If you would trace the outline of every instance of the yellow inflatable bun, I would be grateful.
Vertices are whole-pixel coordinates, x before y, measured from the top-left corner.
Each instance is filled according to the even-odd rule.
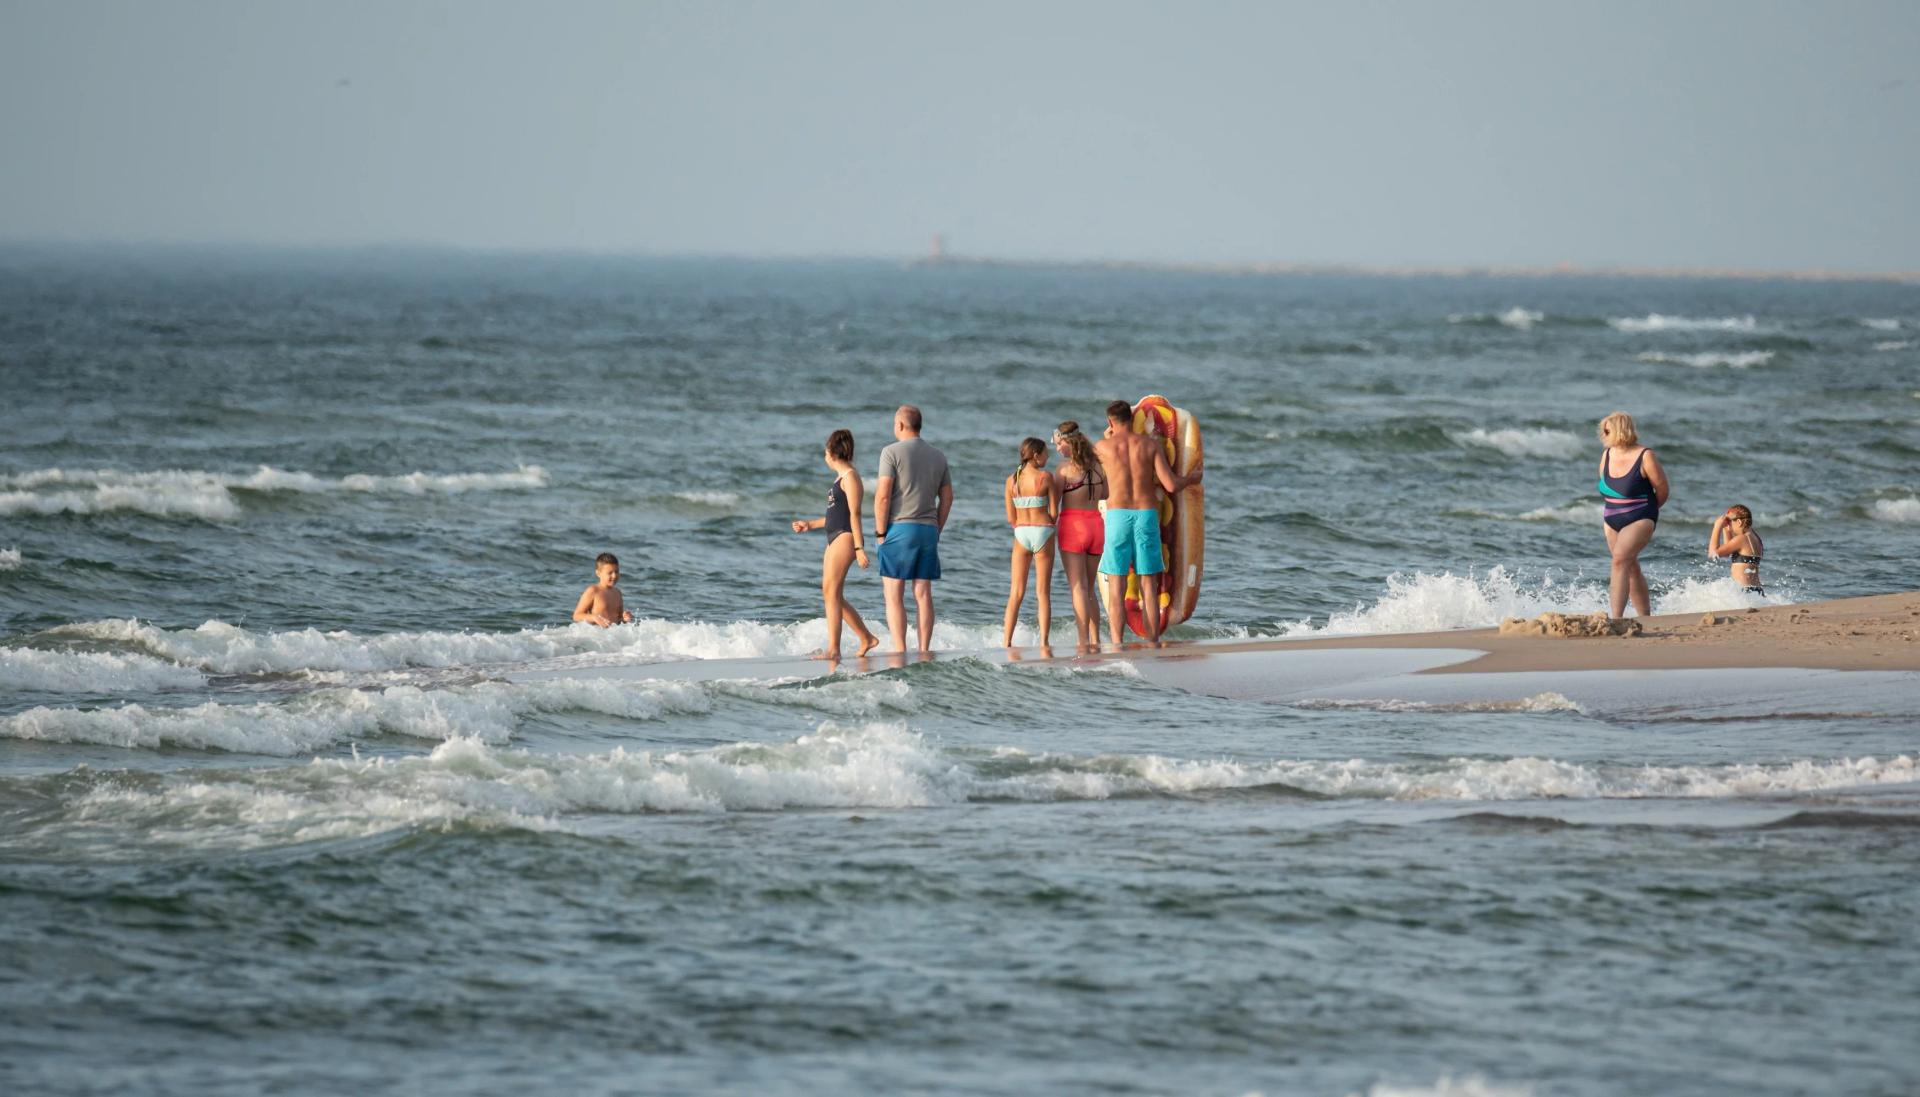
[[[1160,632],[1191,617],[1198,600],[1204,566],[1204,486],[1196,483],[1160,501],[1160,528],[1163,562],[1163,578],[1159,592]],[[1160,439],[1172,470],[1179,475],[1187,475],[1204,464],[1204,449],[1198,423],[1187,410],[1174,407],[1164,396],[1149,395],[1134,405],[1133,431]],[[1126,587],[1127,622],[1136,634],[1146,636],[1141,605],[1142,592],[1137,573],[1129,572]]]

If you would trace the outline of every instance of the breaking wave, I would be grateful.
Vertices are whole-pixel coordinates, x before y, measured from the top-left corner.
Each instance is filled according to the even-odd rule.
[[[1428,574],[1388,576],[1386,593],[1375,603],[1331,615],[1323,625],[1315,626],[1310,619],[1282,624],[1281,635],[1290,637],[1372,635],[1496,627],[1506,617],[1533,617],[1545,612],[1585,614],[1608,609],[1606,582],[1555,583],[1550,577],[1526,586],[1498,565],[1483,575]],[[1696,613],[1749,606],[1792,604],[1791,599],[1776,592],[1758,598],[1726,576],[1713,579],[1688,578],[1674,584],[1656,585],[1652,608],[1656,614]]]
[[[1572,458],[1582,452],[1584,444],[1579,436],[1569,431],[1546,428],[1510,428],[1490,431],[1478,428],[1453,436],[1461,444],[1495,449],[1514,457]]]
[[[1872,513],[1873,518],[1883,521],[1903,523],[1920,522],[1920,498],[1906,497],[1904,498],[1881,499],[1874,502]]]
[[[1859,323],[1863,326],[1873,330],[1890,332],[1901,330],[1902,322],[1896,318],[1860,318]]]
[[[1612,318],[1607,321],[1608,325],[1616,330],[1629,333],[1718,331],[1737,332],[1754,332],[1760,329],[1754,316],[1715,318],[1694,318],[1664,315],[1655,313],[1639,318]]]
[[[1540,311],[1530,310],[1516,306],[1498,314],[1453,314],[1448,317],[1448,322],[1452,324],[1480,324],[1491,325],[1496,324],[1521,331],[1527,331],[1546,320],[1546,314]]]
[[[25,562],[21,552],[16,548],[0,549],[0,571],[10,571],[20,569]]]
[[[1767,365],[1776,356],[1774,351],[1746,351],[1742,352],[1707,352],[1687,354],[1672,354],[1660,352],[1647,352],[1636,356],[1638,361],[1657,364],[1662,363],[1683,365],[1695,368],[1710,368],[1719,367],[1744,369]]]
[[[752,681],[688,682],[654,680],[562,679],[532,683],[489,682],[435,690],[404,684],[380,689],[327,688],[304,693],[288,701],[245,704],[209,703],[175,709],[131,704],[108,708],[37,707],[0,720],[0,738],[88,744],[150,750],[168,747],[286,756],[310,752],[385,735],[444,741],[462,738],[491,743],[507,742],[525,717],[544,713],[591,712],[640,721],[711,712],[717,699],[729,697],[847,717],[871,717],[914,708],[906,684],[894,679],[859,677],[790,689]]]
[[[260,632],[214,619],[192,629],[166,629],[136,620],[118,619],[69,624],[49,630],[42,636],[114,644],[210,673],[375,672],[434,667],[474,667],[523,664],[566,657],[605,656],[600,662],[635,663],[673,659],[704,659],[807,655],[821,647],[826,633],[823,619],[785,624],[744,621],[716,623],[648,618],[604,629],[580,623],[499,633],[426,631],[371,634],[311,629]],[[998,646],[998,626],[961,626],[940,621],[935,630],[935,647],[967,651]],[[1024,624],[1015,632],[1016,643],[1033,644],[1032,628]]]
[[[737,506],[743,498],[736,492],[720,490],[716,491],[703,490],[701,491],[677,491],[671,494],[673,498],[696,505],[723,508]]]
[[[56,815],[0,842],[38,841],[74,847],[80,832],[111,832],[107,840],[251,846],[373,835],[395,830],[456,824],[553,827],[578,814],[703,813],[821,809],[914,809],[987,802],[1059,802],[1249,790],[1335,798],[1407,801],[1506,801],[1551,798],[1729,798],[1915,782],[1920,776],[1911,757],[1668,766],[1580,763],[1535,757],[1494,760],[1458,757],[1418,761],[1180,759],[1148,754],[1075,755],[1017,749],[944,749],[897,723],[829,724],[785,742],[739,742],[706,749],[552,754],[505,748],[478,736],[451,737],[423,756],[317,759],[305,766],[104,774],[89,771],[9,781],[83,782],[84,790],[60,797]]]
[[[210,521],[229,521],[241,513],[235,492],[318,494],[352,493],[402,495],[452,494],[481,491],[531,490],[546,487],[549,475],[539,466],[520,466],[515,472],[387,475],[357,474],[334,478],[261,466],[253,474],[237,475],[194,470],[129,471],[109,469],[45,469],[0,477],[0,514],[88,514],[129,511],[161,517],[190,517]]]
[[[19,692],[82,693],[105,696],[134,691],[198,688],[205,685],[205,676],[192,669],[143,655],[96,652],[54,651],[0,647],[0,693]]]

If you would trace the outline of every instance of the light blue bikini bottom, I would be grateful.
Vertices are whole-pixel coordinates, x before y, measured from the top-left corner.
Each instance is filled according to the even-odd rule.
[[[1028,551],[1037,553],[1049,543],[1055,532],[1054,526],[1029,525],[1013,527],[1013,534],[1016,542]]]

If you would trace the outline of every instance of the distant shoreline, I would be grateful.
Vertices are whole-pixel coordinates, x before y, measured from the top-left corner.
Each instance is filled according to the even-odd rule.
[[[1348,263],[1274,262],[1170,262],[1127,260],[1029,260],[950,255],[921,257],[908,263],[911,268],[974,268],[1040,270],[1089,270],[1246,275],[1338,275],[1391,278],[1638,279],[1920,284],[1920,271],[1856,272],[1837,270],[1773,270],[1720,267],[1609,267],[1490,265],[1384,265]]]

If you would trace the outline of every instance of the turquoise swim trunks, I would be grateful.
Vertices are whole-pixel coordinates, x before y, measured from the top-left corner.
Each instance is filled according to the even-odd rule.
[[[1130,569],[1142,575],[1159,574],[1163,569],[1158,509],[1124,509],[1108,508],[1105,512],[1105,545],[1098,569],[1103,574],[1125,576]]]

